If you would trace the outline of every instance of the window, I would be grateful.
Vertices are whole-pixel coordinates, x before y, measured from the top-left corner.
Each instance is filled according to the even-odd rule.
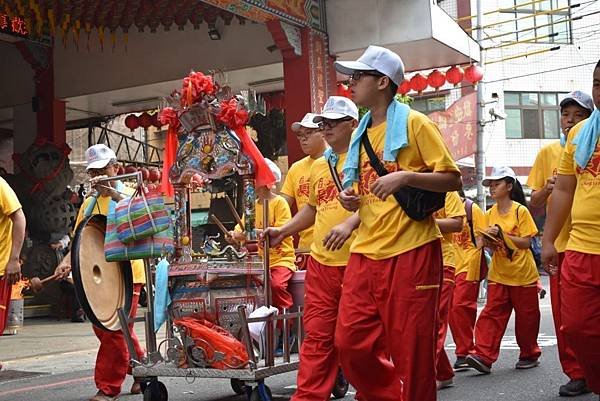
[[[419,98],[415,98],[411,104],[411,108],[420,112],[427,114],[431,113],[435,111],[444,111],[446,108],[446,100],[445,96],[437,96],[439,97]]]
[[[555,93],[515,92],[505,92],[504,97],[506,117],[506,138],[513,139],[555,139],[559,138],[560,132],[560,111],[558,99],[563,94]]]
[[[514,34],[503,36],[503,40],[512,41],[533,41],[537,43],[563,43],[570,44],[572,40],[571,29],[570,0],[542,0],[538,1],[524,0],[500,0],[501,15],[508,18],[500,18],[505,22],[497,27],[506,32],[515,32]],[[514,16],[514,21],[506,21]]]

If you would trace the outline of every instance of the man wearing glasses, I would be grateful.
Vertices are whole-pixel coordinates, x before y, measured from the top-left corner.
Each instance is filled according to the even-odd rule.
[[[313,122],[314,114],[308,112],[300,122],[294,122],[291,126],[292,131],[295,133],[302,150],[307,156],[291,165],[286,176],[284,183],[281,189],[281,194],[288,202],[291,208],[295,204],[298,212],[308,203],[309,189],[309,176],[311,167],[315,160],[322,156],[326,146],[321,130],[318,124]],[[313,228],[311,226],[298,233],[299,237],[298,249],[304,251],[308,251],[313,241]]]
[[[130,359],[122,331],[113,332],[105,331],[94,326],[93,329],[100,343],[95,366],[94,378],[98,391],[89,401],[112,401],[117,399],[126,376],[130,372],[129,363]],[[86,170],[91,179],[92,189],[97,192],[97,201],[92,196],[85,199],[79,211],[75,225],[75,229],[84,218],[85,211],[95,202],[91,214],[108,215],[110,202],[117,202],[127,195],[132,195],[134,190],[126,187],[119,181],[114,181],[99,183],[99,179],[118,175],[119,164],[116,155],[113,150],[102,144],[98,144],[91,147],[86,150],[87,165]],[[135,317],[141,288],[145,283],[145,273],[143,260],[133,260],[131,263],[134,287],[130,317]],[[63,280],[71,272],[71,253],[69,252],[57,267],[55,273]],[[130,330],[138,357],[143,356],[145,352],[139,343],[131,323]],[[140,383],[134,383],[131,388],[130,393],[135,394],[141,393]]]
[[[436,401],[435,349],[438,297],[442,276],[441,234],[432,215],[419,221],[411,219],[392,195],[404,187],[440,192],[456,191],[461,188],[460,173],[449,152],[436,125],[424,115],[395,100],[396,91],[404,76],[403,62],[397,54],[379,46],[370,46],[357,61],[335,62],[338,72],[349,75],[351,96],[355,103],[371,110],[362,119],[351,141],[343,169],[343,190],[338,197],[345,209],[359,212],[360,224],[350,249],[351,253],[345,273],[336,332],[336,341],[344,374],[364,399],[383,401]],[[365,150],[366,138],[388,174],[381,176],[375,171]]]

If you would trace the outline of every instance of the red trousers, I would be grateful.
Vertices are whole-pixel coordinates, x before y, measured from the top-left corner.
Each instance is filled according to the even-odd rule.
[[[600,255],[586,254],[567,250],[561,269],[561,309],[562,325],[561,330],[566,340],[573,350],[576,358],[582,368],[588,388],[596,393],[600,393]]]
[[[466,281],[467,273],[465,272],[455,276],[455,286],[452,307],[449,318],[449,325],[456,347],[455,353],[457,357],[465,357],[470,354],[475,352],[474,340],[474,330],[477,314],[477,301],[479,293],[479,281]]]
[[[440,242],[436,240],[405,253],[384,260],[373,260],[359,254],[351,254],[345,274],[336,330],[336,344],[345,376],[365,401],[436,401],[435,363],[436,355],[438,291],[442,281],[442,256]]]
[[[575,354],[572,348],[568,343],[561,329],[562,324],[561,313],[561,268],[564,258],[564,253],[559,253],[559,270],[557,274],[550,277],[550,290],[552,311],[558,348],[559,358],[563,371],[571,380],[584,380],[584,375],[583,370],[577,361]]]
[[[293,299],[291,294],[288,290],[288,283],[293,275],[293,271],[285,267],[271,267],[270,270],[271,286],[271,290],[273,306],[277,307],[278,309],[289,308],[293,305]]]
[[[509,286],[489,281],[488,288],[487,302],[475,325],[475,352],[486,364],[491,365],[498,359],[502,338],[505,332],[512,310],[515,309],[515,329],[516,341],[520,348],[520,359],[536,359],[542,354],[537,342],[537,337],[539,332],[540,320],[539,300],[536,283],[526,286]]]
[[[12,289],[12,285],[8,281],[7,275],[0,277],[0,336],[2,336],[5,329],[8,317],[8,311],[10,303],[11,293]]]
[[[303,321],[306,334],[300,352],[300,364],[297,377],[297,390],[293,396],[291,401],[329,401],[339,368],[338,354],[334,347],[334,338],[345,267],[326,266],[309,257],[307,263],[307,272],[305,278],[305,305]]]
[[[94,326],[93,329],[100,342],[100,345],[97,356],[94,377],[97,388],[105,394],[113,397],[119,395],[121,390],[121,386],[125,379],[127,373],[131,372],[129,365],[130,356],[125,341],[122,331],[111,332],[100,329]],[[141,288],[143,284],[134,284],[134,290],[130,317],[135,317]],[[133,329],[133,323],[129,325],[133,340],[136,352],[140,358],[145,352],[141,346]]]
[[[454,372],[444,347],[447,334],[448,326],[449,314],[452,307],[453,299],[453,294],[455,286],[455,267],[444,266],[443,271],[443,280],[439,298],[438,317],[438,331],[436,351],[436,379],[440,381],[448,380],[454,377]]]

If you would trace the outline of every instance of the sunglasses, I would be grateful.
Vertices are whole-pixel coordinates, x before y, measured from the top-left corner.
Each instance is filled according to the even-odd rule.
[[[352,81],[357,82],[364,76],[382,77],[386,75],[377,72],[365,71],[355,71],[350,75],[349,76],[349,80]]]
[[[115,164],[110,164],[103,168],[99,169],[91,169],[87,171],[87,174],[91,177],[95,177],[103,175],[107,175],[108,170],[117,166],[118,166],[115,162]]]
[[[354,119],[351,117],[345,117],[340,119],[334,120],[322,120],[319,125],[324,128],[327,128],[332,129],[339,125],[339,124],[343,122],[351,121]]]

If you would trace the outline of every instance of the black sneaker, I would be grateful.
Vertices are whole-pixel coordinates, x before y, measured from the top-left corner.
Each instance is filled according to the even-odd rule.
[[[545,289],[541,289],[539,293],[539,297],[540,299],[544,299],[546,295],[546,293],[547,293]]]
[[[584,394],[590,393],[590,391],[586,385],[585,380],[571,380],[565,384],[560,386],[559,391],[559,396],[576,396]]]
[[[457,357],[457,358],[453,366],[454,370],[463,370],[470,369],[470,367],[468,363],[466,361],[466,357]]]
[[[539,361],[536,357],[536,359],[519,359],[515,366],[515,369],[530,369],[539,366]]]
[[[490,374],[491,372],[491,366],[487,364],[479,357],[475,355],[468,355],[465,359],[467,364],[471,367],[482,373],[486,374]]]

